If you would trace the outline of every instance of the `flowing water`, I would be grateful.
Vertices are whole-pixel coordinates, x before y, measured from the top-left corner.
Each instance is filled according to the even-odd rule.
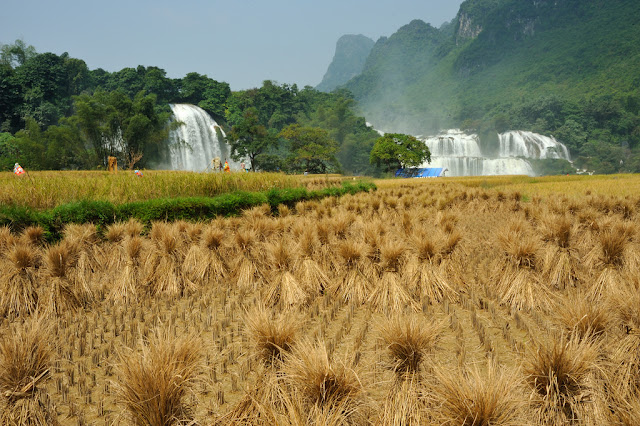
[[[230,148],[220,136],[224,137],[224,133],[211,116],[200,107],[188,104],[170,104],[175,120],[185,123],[177,129],[170,132],[170,169],[177,170],[203,171],[212,169],[212,160],[218,156],[223,164],[226,158],[232,169],[239,170],[239,164],[230,159]]]
[[[509,175],[536,175],[528,159],[561,159],[570,160],[567,148],[562,144],[551,137],[523,131],[511,131],[499,135],[499,154],[496,159],[483,154],[478,136],[474,134],[468,134],[456,129],[452,129],[438,135],[422,139],[430,149],[432,161],[424,164],[420,167],[444,167],[448,169],[445,176]]]

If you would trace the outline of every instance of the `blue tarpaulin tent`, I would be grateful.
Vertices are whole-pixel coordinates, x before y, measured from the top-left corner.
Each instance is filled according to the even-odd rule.
[[[411,178],[432,177],[442,177],[447,170],[446,168],[404,168],[399,170],[395,173],[395,177]]]

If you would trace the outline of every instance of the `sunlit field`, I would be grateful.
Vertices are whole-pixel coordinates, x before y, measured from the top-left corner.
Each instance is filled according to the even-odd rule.
[[[305,186],[311,190],[338,183],[343,179],[337,176],[296,176],[277,173],[204,173],[157,171],[144,171],[143,176],[138,178],[132,171],[121,171],[116,174],[99,171],[66,171],[64,172],[32,172],[18,177],[8,172],[0,173],[0,204],[27,206],[35,208],[51,208],[64,203],[82,200],[96,200],[122,203],[169,197],[212,196],[235,191],[264,191],[274,188],[285,188]]]
[[[297,203],[294,209],[282,205],[276,215],[266,206],[253,208],[236,217],[200,222],[153,223],[150,229],[135,221],[113,224],[99,234],[92,225],[69,225],[61,241],[49,246],[36,226],[17,234],[0,227],[0,424],[175,424],[408,425],[637,424],[640,416],[640,263],[638,228],[640,177],[630,175],[572,177],[485,177],[376,181],[378,191]],[[328,184],[340,177],[282,177],[270,184]],[[111,179],[132,191],[142,191],[136,179],[120,175]],[[59,197],[39,201],[40,207],[59,202]],[[15,183],[1,185],[14,188],[16,199],[23,197]],[[124,188],[119,196],[132,197]]]

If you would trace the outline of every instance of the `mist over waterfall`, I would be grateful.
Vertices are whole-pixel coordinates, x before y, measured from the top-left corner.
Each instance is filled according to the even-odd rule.
[[[208,166],[210,171],[212,158],[219,157],[223,163],[226,157],[232,169],[239,169],[239,164],[231,160],[229,146],[218,137],[217,129],[223,137],[224,133],[210,115],[200,107],[188,104],[171,104],[170,106],[176,120],[185,123],[177,129],[170,132],[170,170],[176,170],[205,171]]]
[[[446,176],[508,175],[536,175],[528,159],[559,159],[570,160],[567,148],[561,143],[550,137],[524,131],[512,131],[497,135],[500,144],[498,158],[491,158],[483,154],[479,137],[474,134],[467,134],[457,129],[450,129],[438,135],[420,139],[428,146],[431,153],[431,163],[425,163],[420,167],[442,167],[448,169]]]

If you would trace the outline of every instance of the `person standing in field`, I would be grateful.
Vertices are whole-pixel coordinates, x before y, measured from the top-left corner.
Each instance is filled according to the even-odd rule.
[[[24,174],[25,172],[23,168],[18,164],[20,163],[15,163],[14,167],[13,172],[15,175],[20,176]]]
[[[248,170],[246,170],[244,161],[243,160],[240,164],[241,172],[245,172]]]
[[[224,166],[224,170],[226,173],[230,173],[230,167],[228,162],[226,158],[225,160]]]

